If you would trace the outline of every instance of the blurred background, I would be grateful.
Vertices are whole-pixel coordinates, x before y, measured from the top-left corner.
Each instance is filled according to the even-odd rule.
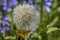
[[[19,40],[16,34],[16,26],[13,21],[12,16],[13,9],[20,4],[22,5],[25,4],[33,5],[36,9],[37,10],[40,12],[40,23],[38,25],[39,27],[35,30],[37,31],[33,32],[30,36],[29,34],[28,40],[60,40],[60,5],[59,7],[60,3],[60,0],[0,0],[0,40]]]

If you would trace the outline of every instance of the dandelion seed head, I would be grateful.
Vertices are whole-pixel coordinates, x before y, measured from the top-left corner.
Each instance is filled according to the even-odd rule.
[[[35,29],[36,29],[39,22],[40,16],[40,14],[33,5],[25,4],[27,5],[21,5],[21,4],[17,6],[13,9],[13,15],[12,13],[13,17],[13,20],[16,25],[16,27],[18,30],[29,31],[33,31],[33,26],[35,31]]]

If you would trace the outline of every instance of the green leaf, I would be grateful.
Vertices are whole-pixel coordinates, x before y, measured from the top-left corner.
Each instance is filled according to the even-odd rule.
[[[46,28],[51,27],[58,22],[59,17],[57,15],[53,20],[53,21],[48,24],[47,26],[48,27]]]
[[[57,7],[58,3],[57,0],[53,0],[52,9],[58,8]]]
[[[43,5],[43,9],[41,15],[41,22],[42,28],[45,28],[48,22],[48,15],[49,15]]]
[[[50,27],[49,29],[48,27],[47,33],[50,33],[59,29],[56,27]]]
[[[29,40],[38,40],[36,39],[41,40],[42,39],[41,35],[37,33],[33,33],[29,38]]]
[[[5,38],[5,39],[9,39],[14,40],[16,39],[16,36],[8,36],[6,37]]]

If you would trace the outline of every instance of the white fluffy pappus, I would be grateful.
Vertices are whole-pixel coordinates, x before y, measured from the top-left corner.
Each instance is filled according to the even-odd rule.
[[[40,19],[40,12],[36,10],[36,8],[32,5],[28,5],[30,4],[22,5],[20,4],[14,8],[13,11],[12,16],[13,14],[13,20],[16,25],[17,30],[30,31],[37,31],[35,30],[39,27],[38,26]]]

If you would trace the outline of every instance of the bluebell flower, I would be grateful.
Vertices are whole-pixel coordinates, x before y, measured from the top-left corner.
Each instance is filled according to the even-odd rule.
[[[18,1],[16,0],[9,0],[9,6],[15,7],[18,3]]]
[[[3,19],[2,24],[1,26],[4,27],[8,26],[9,28],[9,24],[10,25],[8,21],[4,21]]]
[[[1,28],[0,30],[0,34],[2,34],[4,32]]]
[[[6,33],[7,32],[10,30],[9,25],[9,24],[2,23],[2,25],[0,29],[0,33],[3,33],[4,32],[4,28]]]
[[[8,16],[5,16],[3,20],[2,21],[1,28],[0,29],[0,33],[3,33],[4,32],[4,28],[7,33],[10,29],[9,30],[10,23],[9,25],[8,18],[9,20]]]
[[[32,5],[33,4],[32,0],[23,0],[23,4],[28,4]]]
[[[50,13],[51,11],[51,9],[49,7],[45,6],[47,12]]]
[[[6,12],[11,12],[12,10],[12,8],[11,7],[7,7]]]
[[[44,0],[44,5],[50,7],[52,5],[52,1],[50,0]]]
[[[9,31],[10,30],[9,27],[6,27],[6,31]]]
[[[10,7],[3,6],[5,7],[2,7],[4,11],[9,12],[13,11],[12,10],[12,8]]]
[[[46,10],[49,14],[51,12],[51,8],[50,8],[52,4],[52,0],[44,0],[43,4],[46,9]]]
[[[32,0],[29,0],[28,2],[31,6],[33,4]]]
[[[2,6],[7,6],[7,0],[2,0]]]
[[[5,6],[1,8],[4,9],[2,10],[6,11],[7,7]]]
[[[6,26],[9,27],[9,25],[10,25],[8,21],[4,23],[6,23],[5,27]]]
[[[0,30],[0,34],[1,34],[4,32],[4,28],[6,33],[7,32],[9,31],[9,27],[2,27]]]
[[[2,21],[2,25],[0,26],[4,27],[5,25],[5,21]]]
[[[2,4],[3,8],[2,6],[3,10],[3,11],[10,12],[12,11],[12,7],[14,7],[18,4],[17,0],[2,0]]]
[[[53,0],[44,0],[45,2],[49,2]]]
[[[8,23],[9,17],[8,16],[4,16],[4,18],[2,22],[2,25],[3,27],[7,25],[9,26],[9,21]]]
[[[3,20],[8,21],[9,20],[8,16],[5,16]]]

